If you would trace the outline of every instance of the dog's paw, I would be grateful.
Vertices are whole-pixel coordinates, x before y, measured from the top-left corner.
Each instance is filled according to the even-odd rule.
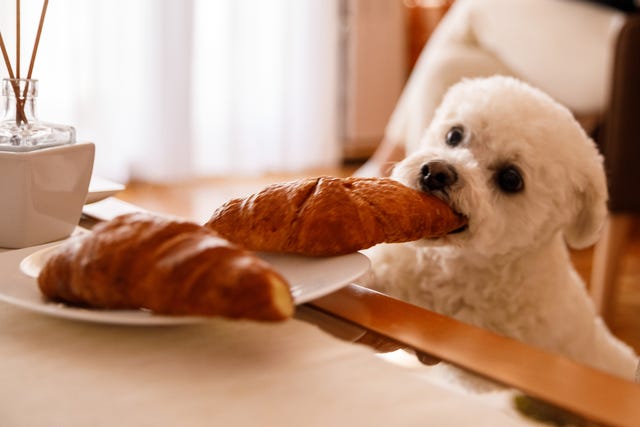
[[[522,394],[516,394],[513,399],[513,403],[517,411],[524,416],[549,425],[558,426],[593,427],[597,427],[598,425],[575,414],[545,402]]]

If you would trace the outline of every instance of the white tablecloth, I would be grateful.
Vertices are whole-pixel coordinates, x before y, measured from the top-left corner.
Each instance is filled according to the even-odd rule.
[[[34,312],[0,301],[0,426],[15,427],[48,426],[214,426],[294,425],[493,426],[530,425],[527,421],[484,402],[438,385],[376,357],[371,349],[335,338],[311,324],[294,319],[281,324],[265,324],[215,319],[196,324],[176,326],[118,326],[62,319]],[[0,280],[11,280],[6,274]]]

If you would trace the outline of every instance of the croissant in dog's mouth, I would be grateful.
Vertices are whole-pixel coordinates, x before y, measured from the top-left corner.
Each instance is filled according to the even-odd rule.
[[[380,243],[396,243],[441,237],[457,230],[462,231],[468,221],[465,217],[456,213],[448,204],[437,197],[409,187],[391,178],[349,178],[319,177],[272,185],[248,197],[231,200],[216,210],[205,226],[215,230],[229,240],[249,249],[259,251],[293,253],[311,256],[335,256],[365,249]]]

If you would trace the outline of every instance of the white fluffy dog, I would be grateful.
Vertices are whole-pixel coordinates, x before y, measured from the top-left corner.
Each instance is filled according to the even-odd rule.
[[[396,166],[392,175],[404,184],[438,196],[469,219],[468,228],[443,238],[403,244],[379,245],[368,252],[373,264],[373,288],[432,310],[560,354],[624,378],[633,379],[638,359],[632,349],[614,337],[597,314],[582,281],[572,266],[565,242],[576,248],[586,247],[596,241],[607,214],[607,191],[602,159],[596,147],[568,110],[540,91],[512,78],[496,77],[466,80],[452,87],[441,104],[417,151]]]

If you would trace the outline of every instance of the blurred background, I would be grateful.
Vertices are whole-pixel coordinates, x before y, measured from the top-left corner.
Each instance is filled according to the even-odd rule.
[[[377,145],[415,59],[451,1],[441,0],[188,0],[54,0],[49,5],[33,74],[39,81],[38,109],[40,120],[76,126],[79,141],[93,141],[97,147],[95,174],[124,183],[130,181],[167,182],[205,176],[254,175],[328,169],[367,158]],[[22,1],[21,42],[22,69],[27,68],[42,5],[41,1]],[[15,49],[15,0],[0,0],[0,26],[13,62]]]

